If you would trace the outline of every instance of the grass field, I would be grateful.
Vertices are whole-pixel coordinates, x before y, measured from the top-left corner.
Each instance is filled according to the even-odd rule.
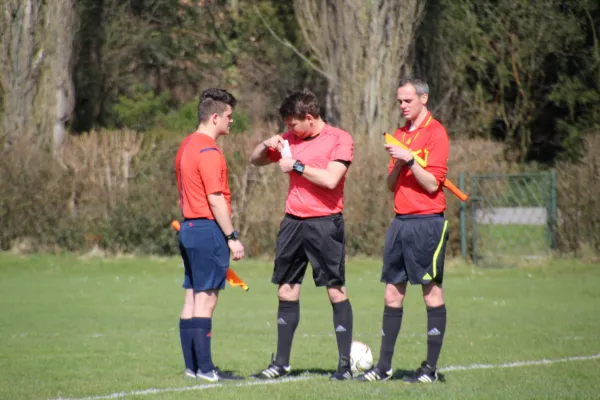
[[[551,257],[548,228],[544,226],[526,225],[513,224],[507,225],[496,224],[492,225],[481,224],[477,226],[476,234],[477,236],[476,253],[478,260],[478,265],[496,267],[506,265],[520,265],[524,261]]]
[[[558,260],[548,266],[493,270],[454,265],[447,271],[445,285],[449,322],[440,364],[445,371],[446,382],[432,385],[408,385],[399,380],[373,383],[329,382],[325,373],[333,370],[337,361],[330,306],[323,289],[317,290],[311,282],[305,285],[301,302],[301,318],[292,353],[293,381],[254,384],[250,379],[237,383],[206,384],[182,380],[183,365],[178,337],[178,316],[184,294],[180,287],[182,271],[179,260],[149,258],[85,259],[72,256],[25,256],[0,253],[0,399],[112,399],[116,398],[139,399],[364,399],[368,398],[457,399],[600,399],[600,266]],[[250,292],[229,288],[223,293],[214,319],[213,356],[219,367],[248,376],[265,367],[276,344],[276,288],[268,282],[273,264],[264,261],[245,261],[234,265],[250,287]],[[383,298],[378,261],[348,260],[348,286],[355,314],[355,338],[370,344],[377,359]],[[426,346],[425,315],[419,287],[409,288],[403,324],[394,359],[395,370],[414,369],[424,359]]]

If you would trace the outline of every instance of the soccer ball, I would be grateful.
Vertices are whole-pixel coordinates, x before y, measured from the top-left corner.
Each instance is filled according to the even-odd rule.
[[[358,341],[353,341],[351,345],[350,360],[351,370],[353,375],[357,375],[364,372],[369,369],[373,366],[373,355],[371,350],[369,346],[362,342]]]

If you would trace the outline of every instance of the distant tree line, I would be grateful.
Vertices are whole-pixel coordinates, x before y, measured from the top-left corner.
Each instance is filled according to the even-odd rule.
[[[58,149],[67,134],[76,134],[96,128],[129,128],[142,131],[160,128],[179,132],[194,129],[193,100],[204,86],[221,86],[232,90],[240,99],[238,118],[240,132],[268,121],[277,121],[277,106],[288,91],[308,85],[322,97],[324,118],[358,135],[376,135],[401,123],[394,96],[396,82],[402,74],[417,73],[431,83],[431,108],[455,138],[493,138],[504,144],[506,160],[519,162],[534,160],[552,164],[559,158],[580,159],[585,136],[600,133],[600,3],[596,0],[427,0],[346,0],[295,0],[291,3],[272,0],[1,0],[0,5],[0,131],[6,152],[16,136],[31,135],[43,146]]]

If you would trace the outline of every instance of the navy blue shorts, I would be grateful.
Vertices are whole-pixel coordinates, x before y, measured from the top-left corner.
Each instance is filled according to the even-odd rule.
[[[431,215],[397,215],[392,222],[387,233],[385,241],[381,282],[394,284],[408,281],[412,284],[426,285],[432,282],[442,284],[443,280],[444,263],[446,247],[448,239],[447,222],[441,213]]]
[[[215,221],[207,219],[194,219],[192,220],[184,220],[181,224],[181,229],[179,233],[179,242],[180,252],[184,263],[185,273],[183,288],[192,289],[196,292],[208,290],[221,290],[225,288],[226,276],[230,259],[230,251],[223,233]]]

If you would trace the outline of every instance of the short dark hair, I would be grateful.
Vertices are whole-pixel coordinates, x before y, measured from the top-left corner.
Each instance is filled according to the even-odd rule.
[[[203,91],[199,98],[198,109],[197,113],[199,123],[207,121],[211,115],[216,113],[220,115],[226,110],[228,104],[232,109],[236,107],[237,102],[236,98],[229,92],[223,89],[214,88],[210,88]]]
[[[314,93],[307,89],[304,89],[299,91],[294,92],[285,98],[279,110],[279,112],[282,118],[292,117],[304,120],[308,114],[316,118],[320,117],[320,110],[318,100]]]
[[[415,76],[410,75],[400,79],[398,87],[402,87],[410,83],[415,89],[417,95],[429,94],[429,86],[425,80]]]

